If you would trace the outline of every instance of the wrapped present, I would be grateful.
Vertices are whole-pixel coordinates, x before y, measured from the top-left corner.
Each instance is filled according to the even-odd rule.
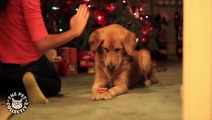
[[[64,60],[60,63],[59,68],[59,73],[63,76],[77,74],[77,49],[75,48],[66,47],[62,47],[58,49],[58,53],[62,58]]]
[[[93,67],[94,65],[94,53],[90,51],[80,51],[78,54],[79,66],[82,67]]]

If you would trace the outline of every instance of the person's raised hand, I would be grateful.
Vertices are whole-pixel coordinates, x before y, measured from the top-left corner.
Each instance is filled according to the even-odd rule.
[[[87,23],[89,17],[89,13],[87,5],[83,4],[81,5],[80,5],[78,10],[76,14],[71,18],[70,23],[70,29],[74,31],[75,31],[77,36],[80,36],[83,31],[84,30]]]

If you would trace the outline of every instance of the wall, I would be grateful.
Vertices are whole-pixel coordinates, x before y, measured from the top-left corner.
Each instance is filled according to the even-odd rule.
[[[212,0],[204,0],[203,1],[197,0],[184,0],[184,39],[183,74],[183,120],[212,120]]]
[[[176,44],[175,35],[174,20],[174,14],[177,10],[182,16],[182,6],[176,5],[154,5],[153,4],[152,9],[153,16],[156,16],[158,14],[162,14],[167,16],[170,20],[168,25],[166,29],[167,33],[166,35],[167,41],[167,47],[168,51],[167,51],[169,55],[173,55],[174,54],[175,56],[176,50]]]

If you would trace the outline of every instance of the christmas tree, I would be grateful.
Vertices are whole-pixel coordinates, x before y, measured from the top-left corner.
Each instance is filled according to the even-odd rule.
[[[154,19],[152,19],[150,5],[145,3],[140,0],[53,0],[45,1],[41,0],[42,6],[43,16],[49,33],[60,33],[65,31],[69,29],[69,21],[72,16],[77,12],[79,4],[87,4],[90,10],[90,15],[87,26],[81,36],[70,42],[66,46],[76,47],[79,50],[89,50],[88,39],[90,34],[97,29],[103,27],[107,25],[116,23],[121,25],[128,29],[136,34],[138,43],[137,48],[138,50],[142,47],[146,47],[151,51],[158,50],[155,40],[158,34],[158,30],[154,28]]]

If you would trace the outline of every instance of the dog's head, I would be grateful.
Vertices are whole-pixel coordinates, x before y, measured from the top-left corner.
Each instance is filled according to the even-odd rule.
[[[129,31],[120,25],[116,24],[112,24],[112,25],[107,26],[99,29],[95,31],[90,35],[89,40],[90,47],[91,51],[96,52],[98,52],[98,54],[102,55],[104,63],[106,67],[110,72],[114,71],[119,68],[120,65],[124,57],[131,56],[133,53],[135,46],[136,42],[135,38],[135,34]]]

